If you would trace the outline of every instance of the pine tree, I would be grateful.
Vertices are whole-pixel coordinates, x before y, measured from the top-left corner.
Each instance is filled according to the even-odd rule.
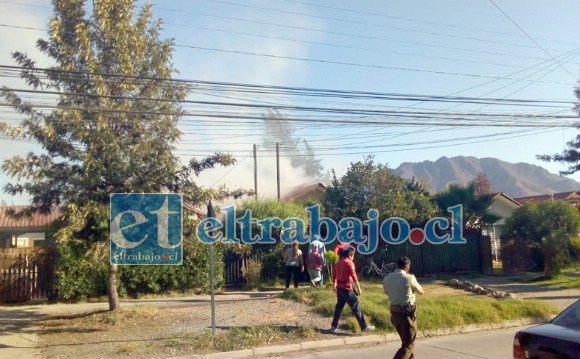
[[[23,100],[15,90],[4,87],[1,94],[24,119],[18,128],[0,124],[0,133],[14,137],[21,137],[37,141],[43,149],[41,153],[31,153],[6,160],[1,169],[18,181],[5,187],[8,194],[27,192],[31,197],[31,205],[24,215],[36,212],[47,213],[59,206],[65,214],[56,235],[57,241],[80,240],[102,245],[109,237],[109,202],[111,193],[141,193],[174,192],[182,193],[185,201],[194,205],[211,198],[245,194],[242,190],[230,192],[223,188],[216,191],[204,191],[193,182],[192,176],[216,165],[231,165],[235,161],[230,155],[218,154],[200,161],[194,160],[184,167],[172,152],[180,136],[177,124],[182,114],[179,102],[185,99],[188,92],[186,84],[170,79],[175,70],[171,63],[173,44],[171,40],[161,40],[159,34],[161,22],[153,18],[151,3],[136,10],[134,0],[93,0],[93,15],[87,14],[85,0],[54,0],[54,15],[50,22],[48,40],[38,40],[37,47],[54,62],[50,69],[37,69],[34,61],[21,52],[12,53],[21,70],[21,76],[33,90],[54,92],[57,98],[51,111]],[[109,279],[109,296],[110,310],[116,310],[119,306],[116,284],[117,265],[111,265]]]

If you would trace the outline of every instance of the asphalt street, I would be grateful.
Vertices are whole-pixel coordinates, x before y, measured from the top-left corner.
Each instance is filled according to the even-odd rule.
[[[528,326],[513,328],[453,335],[422,339],[416,342],[415,349],[415,357],[425,359],[447,359],[484,358],[495,359],[512,357],[512,348],[514,333]],[[391,343],[360,347],[350,347],[342,349],[338,348],[333,350],[289,353],[277,357],[283,358],[320,359],[350,359],[354,358],[377,359],[392,358],[400,345],[400,342],[389,342]]]

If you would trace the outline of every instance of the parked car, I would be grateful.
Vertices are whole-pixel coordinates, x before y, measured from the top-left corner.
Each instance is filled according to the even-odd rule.
[[[513,359],[531,359],[566,358],[575,359],[580,358],[580,300],[578,300],[563,311],[548,323],[518,331],[515,335],[513,345]]]

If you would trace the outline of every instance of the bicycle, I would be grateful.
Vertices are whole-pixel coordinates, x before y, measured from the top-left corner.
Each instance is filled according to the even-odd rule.
[[[393,272],[396,268],[396,263],[393,262],[384,264],[384,260],[381,264],[381,265],[380,269],[377,264],[372,259],[371,262],[367,265],[366,265],[362,268],[361,273],[371,277],[372,274],[376,274],[384,278],[384,277]]]

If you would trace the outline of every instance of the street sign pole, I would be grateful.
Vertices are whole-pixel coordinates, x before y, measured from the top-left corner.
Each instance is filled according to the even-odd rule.
[[[212,335],[215,335],[216,328],[215,317],[215,269],[213,244],[209,244],[210,268],[210,277],[211,309],[211,319]],[[207,206],[208,210],[208,217],[213,217],[215,216],[213,208],[211,201],[209,201]]]

